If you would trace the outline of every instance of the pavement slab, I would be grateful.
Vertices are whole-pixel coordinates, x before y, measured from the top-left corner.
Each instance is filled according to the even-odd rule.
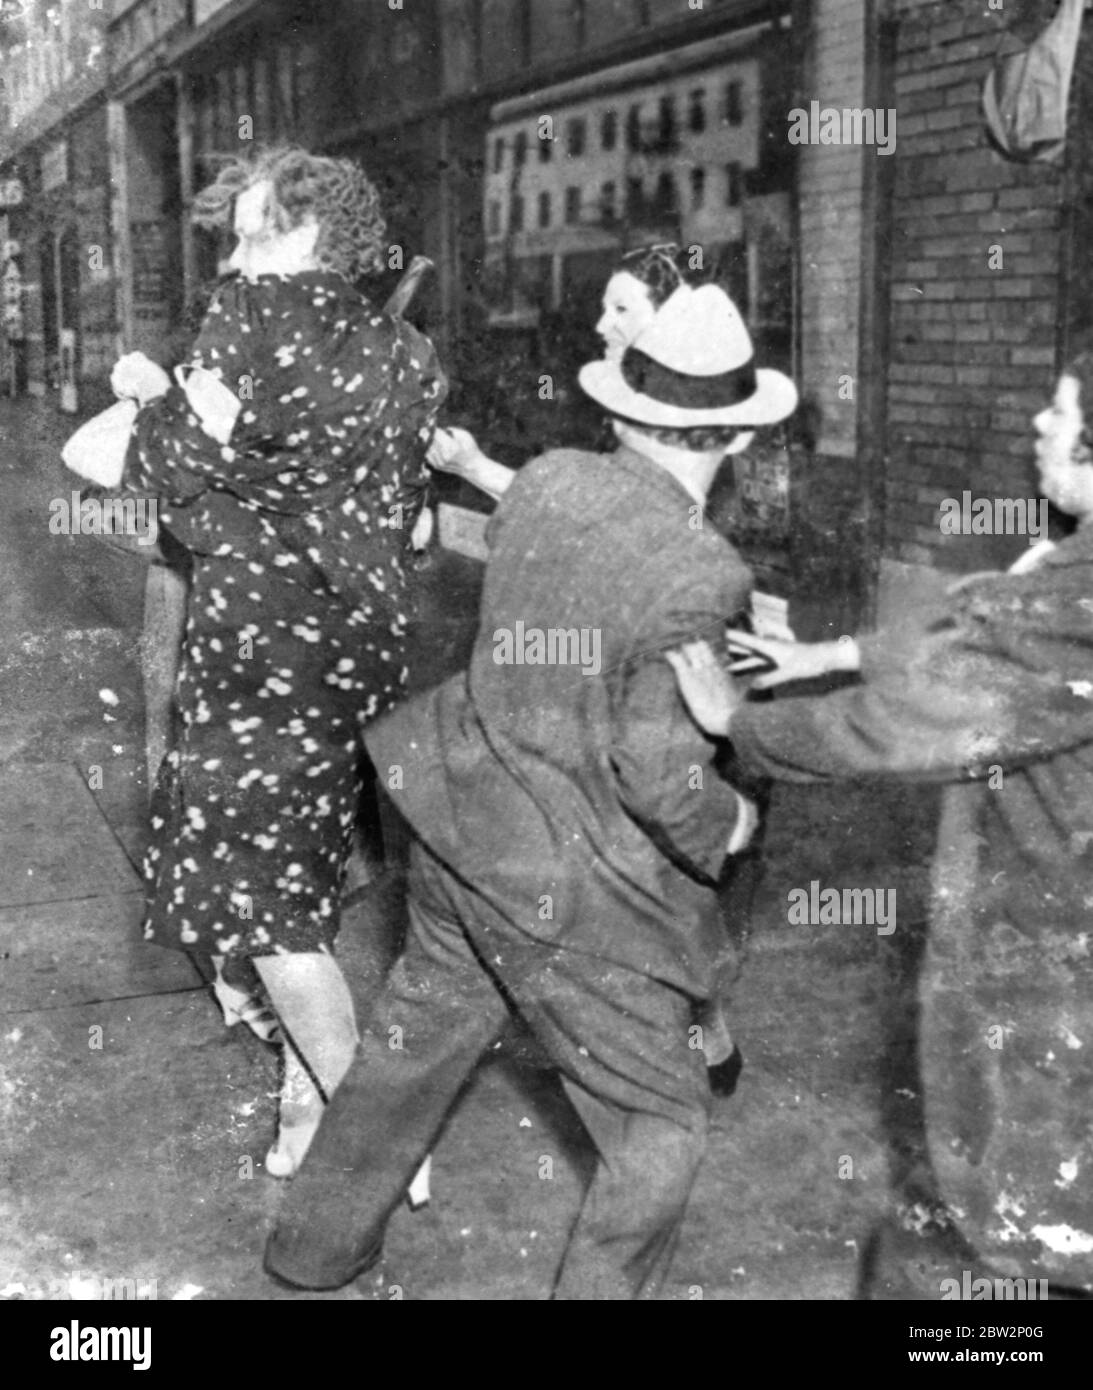
[[[36,903],[0,909],[0,1017],[43,1009],[54,1009],[109,1000],[125,1000],[139,995],[164,994],[200,987],[201,978],[187,955],[143,941],[140,934],[143,894],[131,893],[125,896],[88,898],[65,902]]]
[[[75,766],[68,764],[26,764],[0,769],[0,907],[98,897],[115,897],[140,886],[133,865],[110,829]]]

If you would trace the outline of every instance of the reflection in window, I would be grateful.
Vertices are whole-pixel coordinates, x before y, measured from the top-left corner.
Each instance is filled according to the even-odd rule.
[[[691,92],[688,119],[689,129],[696,134],[704,131],[706,127],[705,92],[702,88]]]
[[[671,151],[677,146],[676,110],[674,98],[670,95],[663,95],[659,101],[658,144],[660,149],[664,151]]]
[[[586,123],[584,118],[574,118],[567,123],[567,152],[572,157],[578,157],[584,154],[586,140]]]
[[[501,205],[499,201],[495,200],[490,200],[488,207],[487,229],[490,235],[500,235],[501,231]]]
[[[640,106],[635,104],[628,109],[626,132],[627,148],[631,153],[640,153],[642,148],[641,113]]]
[[[666,218],[672,216],[678,209],[677,190],[674,177],[670,171],[665,170],[659,175],[654,196],[653,208],[654,214],[657,218]]]
[[[601,119],[601,145],[604,150],[614,150],[617,140],[617,115],[613,108],[604,112]]]
[[[565,192],[565,220],[568,225],[576,224],[580,219],[581,189],[577,186],[569,186]]]
[[[504,150],[504,143],[503,138],[499,137],[494,140],[494,151],[493,168],[494,172],[500,172],[503,166]]]
[[[539,192],[538,199],[538,224],[540,228],[546,228],[550,226],[551,208],[551,203],[550,192]]]
[[[521,130],[516,133],[514,140],[514,163],[518,168],[523,166],[526,160],[527,150],[527,134],[525,130]]]
[[[517,193],[512,196],[510,211],[510,231],[517,232],[522,231],[524,227],[524,197]]]
[[[742,83],[738,80],[733,80],[727,83],[725,91],[725,118],[730,126],[740,126],[743,122]]]
[[[742,200],[743,190],[743,172],[740,163],[734,161],[726,165],[726,205],[732,207],[739,206]]]
[[[600,206],[601,210],[601,222],[606,225],[614,222],[616,218],[616,185],[614,181],[606,181],[601,186]]]
[[[705,197],[706,173],[703,167],[694,167],[690,173],[691,199],[692,207],[696,209],[703,206]]]

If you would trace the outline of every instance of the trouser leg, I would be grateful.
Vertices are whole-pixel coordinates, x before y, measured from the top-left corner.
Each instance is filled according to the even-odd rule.
[[[381,1243],[386,1223],[443,1122],[450,1105],[487,1044],[497,1035],[506,1015],[506,1004],[469,944],[442,889],[443,871],[416,847],[411,872],[408,946],[375,1004],[352,1063],[331,1102],[307,1156],[290,1189],[279,1220],[267,1247],[266,1268],[300,1287],[335,1288],[350,1281]]]
[[[701,1053],[692,1045],[692,999],[631,967],[561,951],[546,967],[513,989],[518,1004],[542,1044],[559,1065],[565,1087],[597,1150],[598,1164],[562,1262],[553,1297],[568,1300],[656,1298],[676,1246],[686,1203],[705,1149],[710,1095]]]
[[[626,1112],[600,1100],[567,1079],[565,1089],[599,1151],[597,1168],[566,1250],[553,1295],[556,1300],[623,1300],[657,1298],[678,1242],[686,1204],[705,1149],[705,1116],[688,1129],[660,1115]]]

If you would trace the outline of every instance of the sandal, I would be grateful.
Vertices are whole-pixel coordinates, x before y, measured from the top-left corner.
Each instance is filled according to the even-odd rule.
[[[226,1027],[233,1027],[242,1022],[261,1040],[268,1043],[281,1043],[282,1036],[278,1020],[270,1005],[258,995],[228,985],[218,973],[212,984],[213,992],[221,1009]]]

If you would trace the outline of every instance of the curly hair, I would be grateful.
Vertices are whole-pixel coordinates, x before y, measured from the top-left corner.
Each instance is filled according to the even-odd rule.
[[[278,231],[289,231],[312,215],[320,225],[315,257],[322,268],[338,271],[350,280],[383,270],[386,229],[377,191],[359,166],[350,160],[314,155],[298,146],[259,149],[248,157],[232,157],[222,165],[215,180],[194,198],[193,219],[197,225],[208,227],[229,226],[235,199],[248,189],[268,180],[271,190],[267,213]]]
[[[1076,335],[1070,346],[1070,353],[1062,367],[1060,375],[1074,378],[1079,384],[1078,404],[1082,412],[1083,423],[1079,441],[1086,457],[1082,461],[1093,461],[1093,404],[1093,349],[1093,330],[1085,329]]]
[[[626,273],[639,281],[645,288],[653,307],[658,309],[686,280],[679,263],[683,256],[681,249],[676,243],[665,243],[636,248],[624,254],[616,261],[612,273]]]

